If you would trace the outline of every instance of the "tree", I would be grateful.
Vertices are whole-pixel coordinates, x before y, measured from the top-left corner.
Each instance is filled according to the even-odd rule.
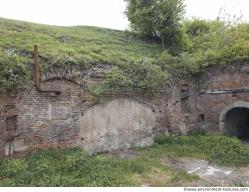
[[[160,40],[162,45],[163,49],[167,48],[171,48],[175,49],[180,46],[181,38],[180,22],[183,17],[184,11],[184,0],[125,0],[127,3],[126,14],[130,23],[131,29],[135,32],[139,33],[144,37],[148,38],[157,42]]]

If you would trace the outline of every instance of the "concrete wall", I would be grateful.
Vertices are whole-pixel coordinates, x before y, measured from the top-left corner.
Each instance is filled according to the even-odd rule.
[[[156,121],[156,117],[151,108],[145,106],[129,99],[119,98],[108,102],[96,105],[92,107],[82,116],[81,121],[81,125],[80,132],[81,142],[85,150],[89,152],[108,151],[115,150],[121,148],[126,148],[132,145],[146,146],[151,144],[153,141],[153,128]]]

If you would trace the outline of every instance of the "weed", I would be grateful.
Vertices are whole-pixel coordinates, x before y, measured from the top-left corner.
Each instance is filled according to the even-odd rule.
[[[208,133],[199,135],[197,134],[177,137],[175,138],[164,135],[161,135],[155,139],[156,144],[150,151],[150,153],[158,153],[159,150],[161,154],[165,154],[183,157],[195,157],[204,158],[214,163],[227,166],[244,166],[249,164],[249,148],[243,145],[239,139],[233,137],[229,137],[219,134],[206,134]]]

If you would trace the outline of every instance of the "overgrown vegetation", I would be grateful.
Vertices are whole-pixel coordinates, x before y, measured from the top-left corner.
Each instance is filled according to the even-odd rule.
[[[134,148],[134,156],[122,157],[116,154],[97,154],[89,156],[83,152],[81,148],[77,148],[62,150],[46,150],[33,153],[24,159],[8,159],[0,161],[0,186],[144,186],[178,186],[181,184],[189,184],[199,178],[197,176],[188,174],[183,171],[173,169],[169,162],[164,159],[168,157],[174,158],[183,157],[206,159],[213,163],[226,166],[245,166],[249,165],[249,148],[241,143],[241,141],[237,139],[218,134],[196,134],[176,137],[170,137],[165,135],[161,135],[156,138],[154,146],[147,148]]]
[[[202,72],[204,72],[207,67],[212,65],[223,66],[230,63],[241,64],[249,61],[249,24],[240,22],[236,23],[227,23],[224,21],[208,21],[195,19],[190,21],[185,21],[182,25],[184,50],[178,56],[174,57],[166,52],[163,53],[161,57],[162,58],[162,62],[170,65],[177,69],[181,73],[186,75],[191,74],[196,74]]]
[[[170,137],[165,135],[161,135],[156,138],[156,143],[153,148],[151,148],[148,154],[158,156],[168,154],[166,155],[171,155],[179,157],[194,157],[208,159],[211,163],[215,163],[220,165],[231,166],[244,166],[249,165],[249,150],[248,146],[243,145],[239,139],[225,136],[220,134],[193,134],[195,135],[182,136],[174,138],[175,137]]]
[[[148,0],[150,1],[144,0],[125,0],[127,3],[126,15],[127,15],[131,27],[134,32],[145,38],[147,38],[156,42],[160,41],[163,49],[167,48],[175,52],[180,48],[181,44],[181,38],[182,36],[180,26],[180,22],[183,18],[184,12],[184,0]]]
[[[113,93],[131,91],[135,91],[153,93],[165,88],[165,84],[168,79],[177,74],[179,78],[202,72],[210,65],[223,66],[229,63],[241,64],[249,61],[249,23],[244,23],[240,20],[231,21],[221,20],[210,21],[195,19],[182,21],[177,27],[180,36],[176,38],[179,46],[176,50],[173,45],[162,51],[157,41],[154,42],[145,38],[143,40],[134,33],[94,27],[85,27],[81,26],[73,27],[62,27],[43,25],[4,19],[0,19],[0,91],[4,91],[15,88],[20,81],[22,82],[27,79],[31,79],[31,71],[30,67],[32,63],[33,52],[33,45],[38,44],[40,48],[40,56],[43,68],[46,69],[50,66],[57,65],[66,68],[71,67],[83,70],[88,69],[97,64],[107,65],[113,67],[107,73],[101,83],[97,84],[87,84],[88,90],[93,96],[100,97],[107,93]],[[181,4],[183,1],[175,1]]]
[[[234,15],[232,19],[229,14],[222,15],[222,11],[216,20],[210,21],[198,19],[183,20],[184,8],[184,0],[153,0],[149,1],[139,0],[127,0],[127,7],[126,14],[130,22],[131,28],[133,32],[141,36],[145,39],[149,39],[158,44],[158,39],[161,39],[163,47],[168,49],[163,51],[160,58],[157,62],[165,69],[165,66],[175,68],[180,75],[189,75],[198,73],[204,71],[207,66],[214,65],[222,66],[228,63],[235,63],[239,64],[249,61],[249,24],[242,21],[243,17]]]
[[[155,59],[160,55],[160,46],[155,44],[149,43],[133,36],[130,32],[121,31],[94,27],[86,27],[82,26],[70,27],[63,27],[43,25],[11,20],[0,18],[0,67],[5,71],[0,74],[1,88],[3,91],[7,87],[13,88],[13,83],[7,77],[8,71],[17,71],[18,66],[21,66],[29,76],[30,67],[33,62],[33,47],[36,43],[39,47],[40,57],[44,70],[49,66],[58,65],[66,68],[70,66],[79,68],[80,69],[87,69],[94,65],[99,64],[116,66],[120,70],[122,74],[126,75],[128,68],[134,64],[139,65],[146,63],[146,66],[151,66],[146,70],[152,69],[152,74],[156,76],[155,72],[164,73],[156,64]],[[133,86],[139,87],[130,78],[129,89]],[[20,76],[24,76],[22,71],[16,74]],[[140,85],[141,90],[148,85]],[[108,77],[113,73],[115,73],[115,68]],[[159,78],[163,77],[159,75]],[[162,81],[163,79],[158,80]]]
[[[12,88],[13,89],[17,88],[17,84],[21,82],[25,82],[25,81],[28,77],[30,73],[28,69],[26,64],[23,63],[25,63],[25,59],[16,57],[17,56],[8,56],[0,52],[0,92],[3,92]]]
[[[170,185],[180,181],[183,182],[190,182],[197,178],[196,176],[192,176],[184,172],[173,171],[170,167],[161,163],[157,159],[150,158],[134,157],[129,159],[119,158],[121,157],[106,154],[89,156],[84,153],[80,148],[73,148],[75,149],[61,150],[50,150],[33,153],[25,159],[14,159],[4,160],[0,162],[0,186],[139,186],[145,184],[155,186]]]
[[[143,61],[136,63],[132,63],[120,65],[112,68],[112,69],[106,76],[105,80],[101,83],[93,85],[93,87],[89,86],[89,92],[93,95],[97,97],[101,96],[103,94],[107,93],[111,93],[135,91],[142,91],[145,93],[154,94],[159,90],[164,88],[166,80],[168,77],[168,73],[162,70],[160,66],[150,63],[150,61],[143,60]]]

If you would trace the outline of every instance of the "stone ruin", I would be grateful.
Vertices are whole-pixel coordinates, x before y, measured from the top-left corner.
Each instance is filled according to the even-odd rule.
[[[34,82],[23,91],[12,94],[0,94],[0,157],[24,155],[34,150],[50,148],[67,148],[81,145],[87,153],[105,152],[137,146],[148,146],[152,144],[155,136],[161,132],[173,136],[185,134],[192,130],[202,130],[214,132],[223,132],[230,136],[235,136],[244,140],[249,140],[249,64],[230,64],[223,68],[213,66],[206,69],[205,73],[194,76],[179,84],[165,83],[171,89],[166,89],[153,96],[146,96],[140,93],[122,93],[110,96],[102,102],[97,102],[90,99],[84,88],[84,80],[78,72],[70,72],[66,73],[62,70],[56,70],[49,74],[40,74],[38,51],[35,47],[35,59]],[[97,78],[102,76],[99,71],[103,70],[103,66],[95,66],[101,68],[95,74],[93,69],[89,76]]]

